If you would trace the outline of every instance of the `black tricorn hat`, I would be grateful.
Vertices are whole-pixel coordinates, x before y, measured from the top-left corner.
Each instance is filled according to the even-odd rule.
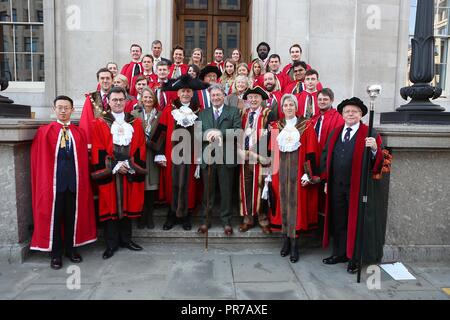
[[[209,73],[214,73],[218,76],[216,77],[219,78],[222,76],[222,73],[218,67],[210,65],[205,66],[200,72],[199,77],[199,79],[203,81],[205,76]]]
[[[250,94],[257,94],[261,95],[262,99],[265,100],[269,99],[269,97],[266,91],[259,86],[254,86],[256,87],[247,89],[243,96],[243,99],[246,100],[247,100],[247,96]]]
[[[363,101],[356,97],[352,97],[352,98],[344,100],[337,106],[337,111],[341,114],[342,114],[344,107],[348,105],[353,105],[358,107],[361,109],[363,118],[366,114],[367,114],[368,110],[367,106],[365,105]]]
[[[167,91],[177,91],[184,88],[189,88],[195,91],[197,90],[201,90],[206,89],[209,85],[197,79],[192,78],[189,74],[185,74],[176,79],[170,79],[167,83],[166,82],[162,88],[162,90]]]

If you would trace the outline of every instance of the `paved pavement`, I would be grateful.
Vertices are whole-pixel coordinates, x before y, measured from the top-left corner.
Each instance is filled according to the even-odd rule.
[[[450,281],[450,263],[404,263],[417,279],[409,281],[396,281],[380,270],[380,289],[368,289],[367,280],[370,275],[364,272],[361,283],[356,283],[356,276],[347,273],[345,264],[330,266],[322,264],[322,259],[330,254],[322,248],[301,249],[299,262],[291,264],[288,257],[283,258],[279,256],[280,239],[274,238],[264,241],[237,243],[222,238],[212,239],[206,252],[202,239],[186,239],[140,238],[135,241],[144,246],[144,251],[137,252],[121,249],[109,260],[102,260],[103,243],[99,242],[79,249],[85,261],[75,266],[65,259],[63,269],[57,271],[50,269],[48,254],[35,252],[24,263],[12,265],[0,262],[0,299],[91,300],[105,299],[144,300],[164,299],[177,300],[217,299],[222,300],[315,300],[319,299],[368,300],[403,299],[414,300],[431,299],[450,300]],[[80,280],[78,289],[76,279],[78,274]]]

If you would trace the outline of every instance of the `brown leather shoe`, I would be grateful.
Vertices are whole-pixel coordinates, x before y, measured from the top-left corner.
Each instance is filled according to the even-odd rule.
[[[224,234],[228,236],[232,235],[233,231],[232,227],[230,225],[226,225],[224,228]]]
[[[199,228],[197,232],[198,233],[200,233],[205,234],[208,230],[208,226],[206,224],[202,224]]]
[[[262,226],[261,228],[263,233],[266,234],[271,234],[271,230],[269,226]]]
[[[243,223],[239,225],[239,231],[241,232],[245,232],[249,230],[249,229],[253,227],[254,226],[244,223]]]

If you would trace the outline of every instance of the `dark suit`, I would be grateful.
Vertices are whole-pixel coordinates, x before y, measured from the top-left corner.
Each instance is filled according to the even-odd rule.
[[[53,229],[53,244],[51,254],[52,258],[58,258],[62,256],[63,250],[62,224],[64,224],[64,245],[65,253],[68,254],[72,253],[73,249],[73,239],[75,218],[76,200],[76,172],[74,156],[73,141],[64,148],[59,148],[57,158],[56,190],[55,209]]]
[[[227,146],[226,129],[241,129],[241,120],[239,112],[237,108],[224,105],[222,112],[218,120],[214,120],[214,107],[203,110],[199,115],[199,119],[202,123],[202,134],[211,129],[217,129],[221,131],[223,139],[223,143],[221,148],[216,148],[211,152],[211,156],[219,163],[213,163],[210,168],[211,180],[211,186],[209,186],[208,165],[205,154],[209,154],[208,150],[204,151],[209,145],[208,141],[203,141],[203,157],[201,166],[202,170],[202,175],[205,188],[202,204],[201,213],[202,220],[204,220],[206,211],[210,212],[215,200],[215,189],[216,183],[219,183],[220,193],[220,217],[223,225],[230,225],[232,209],[232,197],[234,170],[237,165],[237,159],[236,155],[237,145],[235,140],[233,143],[234,147],[233,154],[228,157],[231,161],[227,163],[226,144]],[[208,190],[210,195],[209,204],[207,198]],[[202,221],[203,225],[206,222]]]

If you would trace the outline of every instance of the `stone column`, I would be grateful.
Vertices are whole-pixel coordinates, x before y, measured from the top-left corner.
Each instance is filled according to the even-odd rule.
[[[393,157],[390,176],[386,238],[384,250],[384,261],[441,261],[450,259],[450,138],[450,126],[406,126],[384,125],[377,129],[382,136],[385,146],[391,149]]]
[[[30,120],[0,119],[0,162],[2,165],[0,168],[0,201],[1,205],[0,214],[0,262],[22,262],[28,250],[31,237],[32,214],[31,207],[31,202],[30,151],[31,143],[37,129],[42,123]]]

